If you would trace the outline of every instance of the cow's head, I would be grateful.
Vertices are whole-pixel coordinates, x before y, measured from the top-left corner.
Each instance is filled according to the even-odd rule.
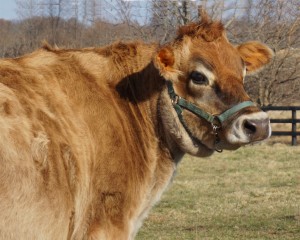
[[[216,149],[235,149],[246,144],[263,140],[269,137],[271,132],[268,116],[252,103],[244,88],[244,76],[259,70],[271,60],[273,54],[271,49],[258,42],[247,42],[237,46],[231,45],[226,37],[223,25],[219,22],[211,21],[205,14],[199,23],[192,23],[180,28],[176,40],[162,47],[158,52],[154,61],[156,66],[168,84],[160,99],[160,114],[162,118],[164,127],[167,131],[170,144],[178,146],[185,152],[199,156],[205,156],[210,154]],[[198,109],[208,115],[219,115],[230,109],[228,114],[222,115],[222,122],[219,118],[211,119],[199,116],[183,105],[191,103],[193,109]],[[178,107],[177,95],[184,99],[182,105]]]

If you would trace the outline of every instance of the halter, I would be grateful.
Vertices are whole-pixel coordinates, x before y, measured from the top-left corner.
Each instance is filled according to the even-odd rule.
[[[185,109],[191,112],[200,118],[204,118],[207,122],[211,123],[213,131],[215,135],[215,143],[216,145],[221,141],[218,134],[218,130],[222,127],[223,123],[236,113],[245,108],[256,105],[251,101],[245,101],[238,104],[230,108],[222,113],[218,115],[214,115],[203,110],[198,107],[194,104],[177,95],[174,90],[173,85],[171,81],[166,81],[167,83],[168,92],[172,102],[172,104],[176,112],[180,121],[189,135],[192,139],[196,139],[192,134],[186,124],[184,120],[182,115],[183,109]],[[214,149],[218,152],[222,152],[222,149]]]

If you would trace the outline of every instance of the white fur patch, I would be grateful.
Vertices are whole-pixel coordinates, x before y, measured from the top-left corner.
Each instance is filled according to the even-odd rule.
[[[243,83],[244,81],[244,80],[246,76],[247,73],[246,66],[244,66],[243,71]]]
[[[213,85],[216,78],[214,73],[204,66],[203,64],[199,63],[198,64],[195,70],[201,73],[206,76],[209,82],[210,87],[211,86]]]

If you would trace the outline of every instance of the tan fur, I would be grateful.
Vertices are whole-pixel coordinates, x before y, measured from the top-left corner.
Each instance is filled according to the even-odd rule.
[[[249,42],[241,44],[237,48],[242,58],[246,65],[246,69],[249,73],[252,72],[259,70],[263,66],[268,63],[273,56],[274,55],[273,51],[264,45],[258,42],[252,41],[254,42]]]
[[[214,113],[219,113],[236,103],[249,99],[242,86],[244,55],[259,67],[267,61],[258,61],[256,49],[260,48],[259,55],[269,60],[268,48],[254,46],[251,51],[245,51],[245,47],[236,48],[228,43],[221,24],[206,20],[183,27],[175,41],[164,46],[139,42],[126,43],[118,42],[103,48],[69,49],[57,49],[45,44],[43,48],[25,56],[14,59],[5,59],[0,62],[0,239],[101,239],[122,240],[133,239],[151,207],[156,203],[170,182],[178,163],[185,152],[198,156],[209,156],[214,150],[214,135],[210,124],[188,112],[184,111],[184,118],[193,134],[200,141],[195,144],[180,122],[172,106],[165,84],[166,79],[173,81],[175,90],[178,94],[208,111]],[[195,69],[208,69],[213,79],[212,84],[207,86],[193,86],[188,74]],[[232,145],[226,138],[226,132],[231,130],[232,126],[229,121],[220,133],[223,146],[229,149],[236,148],[244,144],[237,141]],[[252,107],[242,114],[259,112],[258,108]]]

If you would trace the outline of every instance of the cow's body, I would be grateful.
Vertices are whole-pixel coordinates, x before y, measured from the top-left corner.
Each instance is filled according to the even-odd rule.
[[[0,202],[0,239],[133,239],[148,211],[159,198],[168,185],[174,173],[177,164],[185,152],[200,156],[210,155],[214,150],[214,135],[209,125],[188,113],[184,117],[187,125],[204,126],[198,129],[190,127],[199,141],[195,144],[181,125],[173,108],[167,92],[165,82],[168,78],[176,83],[176,76],[185,76],[174,69],[178,64],[173,58],[180,58],[183,63],[185,56],[178,53],[169,54],[170,47],[160,50],[158,45],[135,42],[130,44],[117,43],[105,48],[76,50],[66,50],[52,49],[47,46],[31,54],[15,59],[1,60],[0,65]],[[243,137],[227,133],[229,127],[224,125],[224,132],[220,133],[224,148],[235,148],[249,142],[262,139],[267,136],[257,135],[251,126],[246,126],[247,130]],[[219,97],[225,102],[220,104],[213,100],[212,111],[223,111],[228,106],[233,104],[228,96],[229,88],[215,82],[220,88],[213,97]],[[230,71],[222,71],[222,76],[237,76],[242,79],[242,64],[228,61]],[[178,84],[174,89],[180,94],[190,98],[183,90],[182,85]],[[249,98],[245,94],[232,91],[239,96],[237,102]],[[252,107],[255,116],[259,116],[258,109]],[[181,63],[184,68],[179,71],[184,72],[188,65]],[[189,51],[183,48],[183,52],[190,56]],[[225,91],[227,95],[220,95],[219,91]],[[232,54],[237,50],[229,48]],[[185,29],[187,35],[191,29]],[[236,119],[234,125],[240,124]]]
[[[119,43],[106,50],[105,55],[103,50],[67,51],[51,51],[43,49],[19,59],[2,61],[0,65],[0,93],[2,107],[1,116],[1,148],[0,235],[2,239],[65,239],[73,234],[74,239],[81,239],[90,234],[99,235],[106,234],[100,230],[105,228],[111,239],[121,239],[125,228],[132,234],[138,224],[169,182],[175,168],[174,162],[159,139],[156,110],[158,97],[159,83],[147,85],[148,91],[144,91],[152,101],[147,101],[138,98],[144,96],[131,96],[127,94],[126,76],[137,72],[146,67],[145,72],[153,72],[153,66],[149,65],[155,46],[139,44],[126,45]],[[118,63],[107,55],[116,50],[122,55],[135,50],[138,56],[143,51],[149,51],[141,64],[123,75],[119,75]],[[94,66],[102,73],[99,77],[95,71]],[[138,83],[146,86],[147,82],[142,81]],[[128,66],[133,66],[134,62],[127,62]],[[131,102],[136,98],[139,104]],[[134,75],[130,80],[137,80]],[[103,78],[103,74],[110,77]]]

